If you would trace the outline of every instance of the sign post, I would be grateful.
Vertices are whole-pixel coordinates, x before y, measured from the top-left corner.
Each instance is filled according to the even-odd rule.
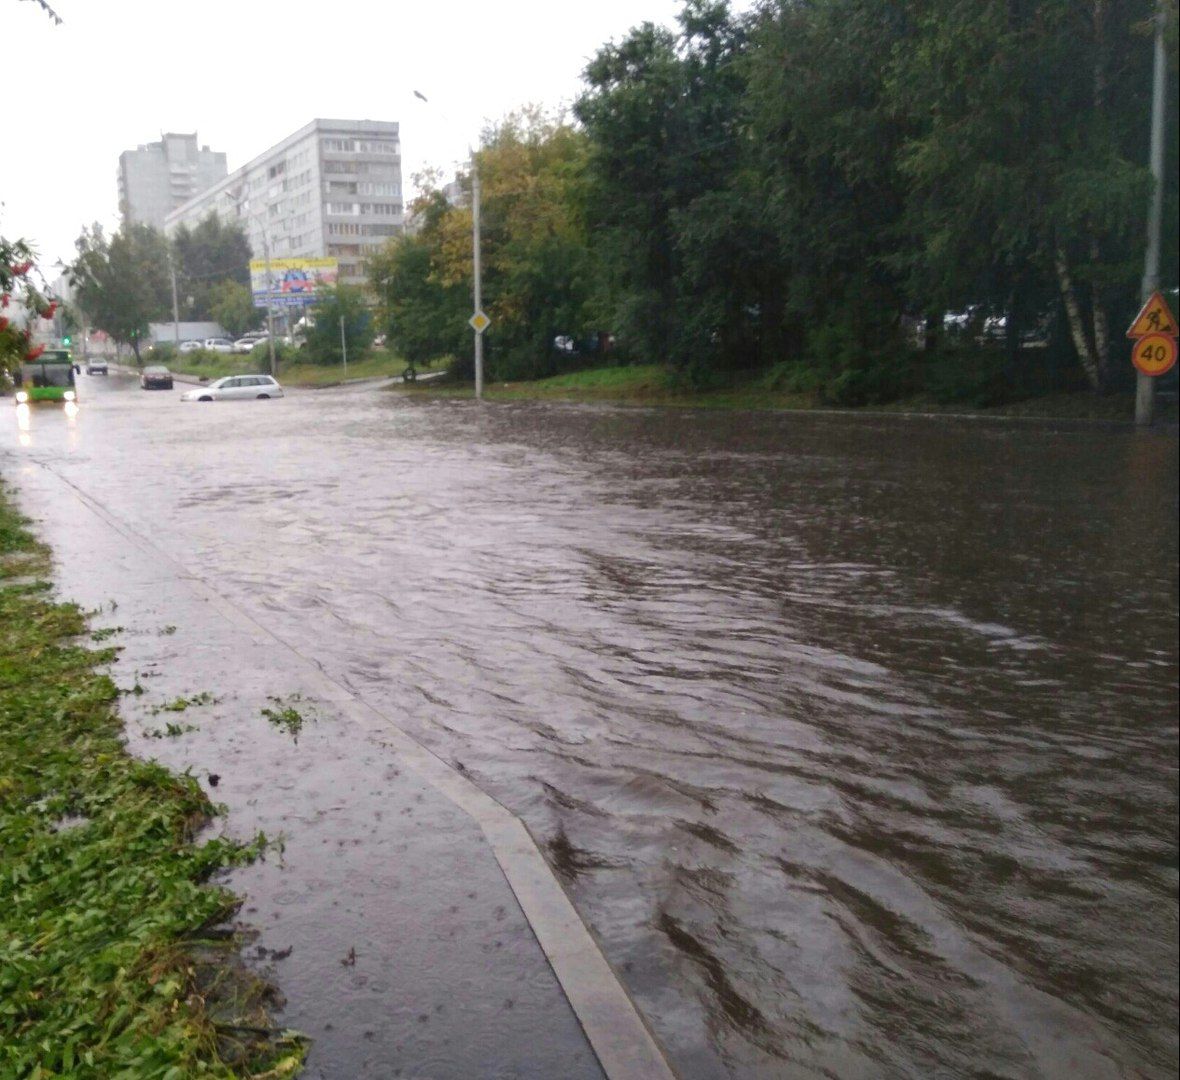
[[[1155,291],[1146,301],[1127,332],[1127,337],[1135,341],[1132,352],[1132,362],[1139,373],[1140,382],[1167,373],[1175,365],[1177,357],[1177,322],[1160,291]],[[1140,423],[1150,422],[1150,417],[1146,421],[1138,417]]]

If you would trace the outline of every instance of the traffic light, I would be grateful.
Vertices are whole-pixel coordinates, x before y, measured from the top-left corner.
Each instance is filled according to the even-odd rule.
[[[71,336],[67,335],[61,338],[62,345],[66,347],[70,346],[72,341]]]

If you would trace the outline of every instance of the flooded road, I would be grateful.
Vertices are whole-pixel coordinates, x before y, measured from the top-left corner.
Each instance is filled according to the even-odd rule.
[[[683,1077],[1174,1076],[1177,1062],[1177,440],[1173,434],[944,420],[425,402],[361,390],[294,394],[281,401],[188,405],[115,378],[85,381],[77,420],[39,412],[23,433],[4,416],[0,463],[45,462],[337,679],[465,773],[526,821]]]

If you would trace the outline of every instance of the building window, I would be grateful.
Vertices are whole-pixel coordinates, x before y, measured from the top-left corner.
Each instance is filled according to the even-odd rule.
[[[394,142],[362,141],[357,144],[358,151],[365,153],[394,155],[399,152],[399,144]]]
[[[327,205],[327,212],[331,214],[350,215],[355,215],[359,213],[359,204],[350,202],[329,202]]]
[[[396,216],[401,213],[401,205],[394,203],[362,203],[360,206],[360,213],[364,215],[387,216]]]
[[[378,182],[369,181],[358,184],[358,193],[367,195],[386,196],[401,196],[400,184],[393,182]]]

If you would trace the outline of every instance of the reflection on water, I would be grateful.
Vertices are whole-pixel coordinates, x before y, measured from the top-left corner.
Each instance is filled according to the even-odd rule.
[[[1177,1005],[1177,450],[1175,437],[1103,429],[561,407],[409,404],[379,395],[291,395],[282,410],[181,410],[114,393],[89,402],[70,476],[178,557],[197,564],[261,620],[458,766],[527,820],[684,1076],[1167,1075],[1175,1069]]]

